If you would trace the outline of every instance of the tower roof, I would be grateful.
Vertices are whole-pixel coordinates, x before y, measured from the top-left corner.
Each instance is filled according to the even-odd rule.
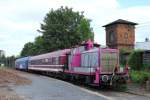
[[[115,21],[105,25],[102,27],[105,27],[116,24],[126,24],[135,25],[139,25],[136,23],[125,20],[121,19],[119,19]]]

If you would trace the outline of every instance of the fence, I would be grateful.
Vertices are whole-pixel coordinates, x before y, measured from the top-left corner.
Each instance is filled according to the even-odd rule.
[[[15,57],[11,57],[3,58],[1,56],[0,61],[0,66],[3,67],[7,67],[14,68],[15,66]]]

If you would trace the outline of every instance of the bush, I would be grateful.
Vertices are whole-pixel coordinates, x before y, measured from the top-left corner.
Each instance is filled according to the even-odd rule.
[[[126,64],[126,60],[127,60],[125,56],[125,54],[129,51],[125,49],[121,49],[119,53],[120,60],[119,58],[120,62],[120,64],[123,66],[127,65]]]
[[[148,79],[149,81],[150,77],[150,73],[149,72],[141,71],[131,71],[131,75],[130,73],[131,77],[131,79],[134,83],[145,84]]]
[[[132,69],[136,70],[140,70],[142,67],[143,66],[142,61],[142,53],[141,52],[143,51],[139,50],[135,50],[137,51],[133,51],[129,56],[128,63],[131,68]]]
[[[146,71],[150,71],[150,64],[143,64],[143,68],[142,69]]]

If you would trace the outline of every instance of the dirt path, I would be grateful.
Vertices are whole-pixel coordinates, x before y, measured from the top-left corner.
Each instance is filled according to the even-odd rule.
[[[4,68],[2,69],[1,67],[0,72],[0,100],[24,100],[16,94],[11,88],[13,86],[26,85],[31,83],[31,81],[24,77],[22,77],[18,74],[22,74],[20,72],[10,69],[4,69]]]
[[[26,78],[21,76],[22,72],[11,69],[7,69],[3,68],[4,69],[0,69],[0,85],[4,85],[3,84],[8,85],[12,84],[15,85],[24,85],[29,84],[32,82],[30,80]]]

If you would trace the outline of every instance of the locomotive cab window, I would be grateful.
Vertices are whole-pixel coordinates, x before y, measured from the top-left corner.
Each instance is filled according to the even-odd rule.
[[[98,61],[99,63],[98,58],[98,52],[88,52],[86,53],[82,53],[81,56],[81,66],[86,67],[97,67],[99,65]]]

